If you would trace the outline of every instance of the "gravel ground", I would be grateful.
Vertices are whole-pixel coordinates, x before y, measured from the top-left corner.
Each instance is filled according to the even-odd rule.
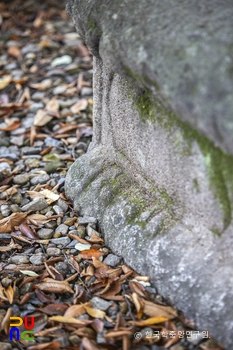
[[[86,152],[92,136],[92,58],[66,15],[64,2],[47,0],[40,4],[33,1],[14,0],[9,2],[0,2],[0,23],[1,27],[0,42],[0,205],[0,350],[81,349],[87,350],[106,349],[125,349],[152,350],[168,348],[172,350],[191,350],[222,349],[203,331],[195,331],[193,323],[165,303],[163,299],[150,284],[149,276],[140,276],[128,267],[121,258],[115,255],[106,247],[96,219],[92,217],[81,217],[66,198],[64,192],[65,175],[72,163]],[[11,316],[34,316],[34,340],[20,339],[9,340]]]

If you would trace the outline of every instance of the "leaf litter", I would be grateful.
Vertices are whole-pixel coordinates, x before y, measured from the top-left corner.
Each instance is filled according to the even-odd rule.
[[[170,348],[174,350],[194,350],[189,334],[195,331],[193,321],[185,319],[182,314],[166,303],[151,284],[149,276],[140,276],[123,262],[113,267],[103,261],[110,251],[104,244],[104,239],[97,223],[79,224],[79,216],[64,195],[64,181],[67,170],[78,157],[85,153],[92,136],[92,113],[93,101],[90,93],[92,86],[92,58],[66,14],[64,1],[49,0],[39,3],[28,0],[12,0],[7,2],[0,2],[1,24],[1,49],[0,64],[3,71],[0,78],[0,255],[0,350],[11,349],[41,350],[46,349],[84,350],[113,349],[120,350],[141,349],[146,350]],[[9,340],[10,316],[35,316],[34,340]],[[205,332],[195,346],[196,350],[223,349]]]

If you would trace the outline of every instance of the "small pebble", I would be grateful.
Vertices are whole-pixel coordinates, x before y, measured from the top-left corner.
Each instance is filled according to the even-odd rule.
[[[65,56],[58,57],[54,59],[51,63],[52,68],[53,67],[56,67],[60,65],[67,65],[71,63],[72,61],[72,57],[68,55],[63,55]]]
[[[48,207],[48,205],[45,199],[43,198],[35,198],[34,200],[25,205],[20,209],[23,211],[27,211],[31,210],[33,211],[42,210]]]
[[[63,86],[58,86],[53,89],[53,93],[54,95],[58,95],[64,93],[67,89],[67,87]]]
[[[60,198],[59,198],[57,203],[58,205],[63,211],[65,213],[68,209],[69,208],[67,204]]]
[[[26,184],[29,180],[29,175],[27,174],[20,174],[15,176],[14,175],[13,181],[15,184],[22,185]]]
[[[122,258],[113,254],[109,254],[104,260],[103,262],[108,265],[112,267],[113,267],[117,266],[120,262]]]
[[[69,237],[61,237],[59,238],[55,238],[51,239],[51,243],[53,243],[57,245],[60,245],[65,246],[69,244],[71,240],[70,239]]]
[[[113,302],[111,301],[107,301],[99,297],[94,297],[90,300],[92,304],[93,309],[94,308],[99,309],[105,311],[112,306]]]
[[[39,230],[38,229],[37,233],[40,239],[44,240],[46,239],[50,239],[53,235],[53,229],[45,228],[43,228]]]
[[[8,205],[3,204],[2,206],[1,204],[1,213],[3,217],[7,217],[10,216],[11,212],[10,206]]]
[[[43,184],[45,184],[50,178],[48,174],[41,174],[34,176],[30,181],[32,185]]]
[[[47,254],[50,256],[60,256],[61,252],[62,251],[58,248],[53,247],[49,247],[48,249],[47,247]]]
[[[44,259],[43,255],[41,255],[37,254],[39,255],[34,255],[29,258],[31,259],[29,259],[32,264],[35,265],[39,265],[43,264],[44,260]]]
[[[28,256],[24,255],[18,255],[11,257],[11,263],[18,265],[22,264],[26,264],[30,261],[29,260]]]
[[[85,217],[80,217],[79,216],[78,221],[80,225],[82,224],[86,225],[85,224],[93,223],[95,224],[97,223],[97,219],[93,217],[87,216],[83,216]]]
[[[56,228],[55,233],[59,232],[63,235],[67,234],[69,228],[68,226],[64,224],[61,224]]]

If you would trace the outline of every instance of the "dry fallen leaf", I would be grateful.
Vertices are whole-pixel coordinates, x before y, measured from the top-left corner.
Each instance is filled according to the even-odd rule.
[[[7,246],[1,246],[0,248],[0,252],[5,252],[10,251],[14,249],[16,249],[21,250],[22,248],[22,246],[14,242],[12,238],[11,241],[9,245]]]
[[[85,250],[81,251],[79,255],[84,259],[92,259],[94,257],[98,258],[104,255],[104,252],[102,252],[98,250],[92,249],[87,249],[89,250]],[[77,250],[76,246],[75,247]]]
[[[20,49],[16,46],[10,46],[7,51],[10,56],[17,58],[21,58],[21,56]]]
[[[57,316],[52,316],[54,317],[50,317],[49,320],[50,320],[63,323],[68,323],[73,324],[83,325],[87,324],[83,321],[77,319],[73,317]]]
[[[34,126],[43,126],[50,122],[53,118],[53,116],[49,115],[45,110],[39,109],[36,114],[34,118]]]
[[[60,194],[57,194],[47,189],[40,191],[40,195],[41,194],[45,197],[48,204],[54,203],[53,202],[58,200],[60,196],[58,195]]]
[[[48,278],[43,282],[36,284],[36,287],[44,291],[58,293],[64,293],[68,292],[73,294],[74,292],[66,281],[56,281],[52,279]]]
[[[0,220],[0,233],[9,233],[13,231],[15,226],[19,226],[23,221],[28,214],[30,212],[20,213],[22,212],[17,212],[10,215],[10,216]]]
[[[30,84],[30,87],[35,89],[43,91],[46,90],[52,86],[52,80],[50,79],[46,79],[40,82],[41,83]]]
[[[145,326],[157,324],[162,323],[168,321],[168,318],[159,316],[154,316],[156,317],[152,317],[145,320],[137,321],[129,321],[129,323],[134,325],[141,326]]]
[[[59,110],[59,104],[56,97],[55,97],[52,99],[47,103],[45,108],[47,109],[45,110],[56,112],[60,111]]]
[[[8,86],[12,79],[11,75],[7,75],[3,76],[0,80],[0,90],[1,90]]]
[[[159,305],[147,300],[143,300],[143,302],[144,306],[143,311],[146,315],[154,317],[154,316],[158,316],[165,317],[169,319],[173,319],[173,318],[177,317],[177,312],[172,307],[168,306]]]
[[[79,113],[79,112],[84,110],[86,109],[88,105],[88,101],[86,99],[82,99],[80,100],[71,107],[71,112],[75,114]]]
[[[60,343],[56,341],[52,341],[52,342],[40,344],[38,344],[27,347],[27,350],[59,350],[61,348],[61,344]]]
[[[64,316],[69,317],[76,317],[81,315],[85,313],[86,312],[84,306],[81,304],[77,305],[73,305],[71,306],[65,311]]]
[[[86,350],[99,350],[99,348],[95,345],[86,337],[85,336],[82,340],[82,347]]]
[[[8,287],[4,289],[4,292],[10,304],[13,304],[14,295],[14,291],[11,285],[8,286]]]
[[[0,127],[0,131],[13,131],[19,128],[21,124],[21,122],[17,120],[15,120],[13,121],[6,126],[8,127]]]
[[[93,317],[98,318],[104,318],[106,314],[105,313],[104,311],[97,309],[92,308],[84,304],[83,306],[88,314]]]

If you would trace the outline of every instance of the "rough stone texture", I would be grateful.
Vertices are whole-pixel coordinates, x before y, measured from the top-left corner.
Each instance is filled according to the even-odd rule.
[[[210,0],[206,1],[152,1],[120,0],[103,2],[99,0],[69,0],[68,8],[74,19],[79,33],[83,36],[94,55],[94,137],[87,154],[80,158],[70,169],[66,183],[66,192],[82,215],[97,217],[104,232],[107,243],[116,254],[124,257],[127,263],[141,273],[150,275],[159,292],[185,313],[188,318],[192,318],[201,330],[208,329],[215,338],[229,348],[233,341],[233,323],[230,311],[233,306],[233,256],[232,252],[233,234],[232,216],[233,200],[233,97],[233,34],[232,25],[233,5],[231,1]]]

